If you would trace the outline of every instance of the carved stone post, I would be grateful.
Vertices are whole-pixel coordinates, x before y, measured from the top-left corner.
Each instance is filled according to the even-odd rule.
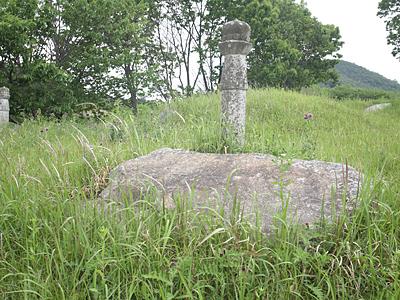
[[[250,41],[250,26],[246,23],[238,20],[234,20],[225,24],[222,30],[222,41],[219,45],[220,52],[225,58],[220,85],[221,91],[221,100],[222,120],[223,132],[224,138],[228,139],[233,138],[238,146],[243,146],[245,142],[246,97],[246,90],[248,89],[247,76],[247,64],[246,57],[252,48]]]
[[[10,95],[9,93],[9,89],[5,87],[1,87],[0,90],[0,124],[9,122],[9,99]]]

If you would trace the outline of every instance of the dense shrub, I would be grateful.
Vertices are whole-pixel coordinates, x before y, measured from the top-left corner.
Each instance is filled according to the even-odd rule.
[[[65,112],[70,112],[77,101],[72,88],[72,84],[68,75],[52,64],[42,62],[38,62],[23,69],[23,75],[17,77],[9,86],[11,94],[10,103],[10,112],[13,117],[17,117],[21,115],[35,115],[40,111],[44,114],[49,115],[51,114],[60,115]]]
[[[390,100],[400,99],[400,92],[390,91],[386,91],[378,89],[357,88],[345,85],[341,85],[333,87],[315,85],[301,90],[302,94],[333,98],[333,99],[340,100],[352,99],[363,100],[392,99]]]
[[[385,99],[389,99],[393,97],[392,93],[386,91],[375,89],[371,89],[355,88],[348,86],[338,86],[329,90],[329,96],[336,99],[340,100],[349,99],[362,99],[366,100]]]
[[[38,115],[51,116],[58,118],[66,114],[79,113],[87,110],[87,105],[81,104],[89,103],[98,110],[106,108],[112,104],[103,97],[87,92],[81,85],[76,83],[69,74],[65,72],[53,64],[41,61],[25,66],[21,73],[16,76],[11,83],[0,80],[0,86],[4,85],[10,88],[10,116],[12,121],[17,122],[26,117],[34,117]]]

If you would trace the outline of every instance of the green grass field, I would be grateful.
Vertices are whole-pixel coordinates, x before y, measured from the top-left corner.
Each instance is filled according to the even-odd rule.
[[[129,206],[114,214],[103,214],[91,204],[106,183],[109,170],[125,160],[140,156],[162,147],[181,148],[204,152],[236,152],[240,149],[225,149],[220,136],[218,95],[199,96],[165,105],[144,105],[139,108],[139,117],[135,118],[128,111],[120,110],[100,121],[64,120],[60,122],[42,120],[26,121],[22,125],[0,129],[0,299],[400,299],[400,101],[393,101],[393,107],[374,113],[365,113],[364,108],[373,103],[357,100],[339,102],[326,98],[276,90],[255,90],[248,93],[247,142],[242,152],[270,153],[285,158],[315,159],[346,163],[357,168],[373,180],[374,186],[363,198],[359,209],[351,216],[341,218],[336,226],[323,226],[315,230],[296,231],[284,226],[269,238],[245,223],[225,224],[212,218],[182,209],[166,211],[155,208],[150,197],[140,205],[143,209],[140,215]],[[302,116],[309,111],[314,116],[312,121],[305,121]]]

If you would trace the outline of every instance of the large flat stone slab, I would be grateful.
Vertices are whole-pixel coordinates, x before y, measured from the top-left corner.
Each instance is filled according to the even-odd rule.
[[[340,164],[317,161],[294,160],[290,162],[285,162],[278,158],[270,155],[254,154],[209,154],[170,149],[161,149],[145,156],[130,160],[122,163],[111,172],[109,184],[101,194],[102,200],[127,201],[137,201],[150,189],[156,190],[159,201],[170,208],[174,208],[174,200],[179,196],[186,201],[192,198],[193,207],[198,209],[208,207],[216,209],[224,209],[227,217],[231,213],[236,199],[244,216],[254,223],[257,214],[262,224],[263,229],[268,231],[273,223],[274,216],[281,214],[287,206],[288,221],[303,224],[311,224],[320,220],[322,213],[327,220],[333,220],[340,212],[354,209],[362,177],[358,171],[353,168]]]

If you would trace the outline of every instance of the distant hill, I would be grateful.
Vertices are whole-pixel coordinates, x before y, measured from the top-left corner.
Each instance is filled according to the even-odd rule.
[[[393,80],[388,79],[381,75],[358,65],[342,60],[335,67],[339,75],[339,82],[344,85],[348,85],[359,88],[379,89],[389,91],[400,91],[400,84]]]

